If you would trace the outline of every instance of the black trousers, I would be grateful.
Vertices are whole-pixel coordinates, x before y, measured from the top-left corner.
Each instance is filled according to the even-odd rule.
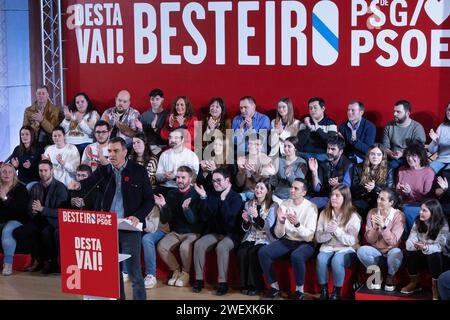
[[[247,288],[256,289],[261,291],[265,288],[262,274],[262,270],[260,266],[258,255],[259,249],[265,245],[261,244],[255,245],[255,242],[246,241],[242,243],[237,252],[237,259],[240,275],[240,284],[241,288]]]
[[[59,255],[60,248],[59,239],[59,229],[54,227],[48,223],[46,219],[34,219],[14,230],[13,235],[18,242],[29,252],[30,252],[33,258],[39,261],[44,261],[51,260],[56,262]]]
[[[442,253],[435,253],[428,255],[423,254],[419,249],[418,251],[406,251],[405,254],[407,267],[409,274],[413,275],[417,275],[420,269],[427,267],[431,273],[433,279],[437,279],[443,271],[443,260]]]

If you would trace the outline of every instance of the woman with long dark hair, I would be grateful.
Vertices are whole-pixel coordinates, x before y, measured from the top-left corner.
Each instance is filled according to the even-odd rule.
[[[353,167],[352,194],[353,203],[359,211],[361,215],[365,216],[370,208],[376,207],[379,194],[384,187],[394,188],[394,170],[389,167],[386,150],[382,145],[377,143],[370,147],[366,155],[364,162]]]
[[[202,126],[203,134],[202,140],[204,146],[208,145],[211,141],[212,137],[219,137],[224,141],[226,137],[226,130],[231,128],[231,121],[228,115],[225,103],[223,99],[219,97],[215,97],[210,100],[208,104],[209,108],[209,111],[207,115],[203,120]]]
[[[321,244],[319,253],[317,257],[316,266],[317,274],[321,290],[320,300],[328,300],[328,266],[330,263],[333,276],[334,288],[329,300],[340,300],[340,293],[345,277],[345,268],[350,266],[356,259],[356,254],[355,249],[359,244],[358,236],[361,225],[361,219],[356,209],[352,204],[350,188],[343,184],[339,184],[332,189],[329,202],[325,209],[320,214],[315,237],[317,242]]]
[[[442,253],[445,246],[449,228],[440,203],[435,199],[425,200],[421,205],[419,215],[415,220],[413,227],[406,242],[406,263],[410,279],[409,284],[401,289],[401,293],[409,294],[421,289],[419,283],[419,270],[421,266],[427,266],[431,273],[432,277],[432,289],[433,299],[437,300],[439,297],[437,286],[437,280],[443,270],[443,257]]]
[[[242,214],[242,228],[246,233],[240,246],[237,253],[238,266],[240,271],[240,284],[242,293],[250,295],[254,295],[262,291],[264,287],[264,282],[262,278],[262,273],[258,256],[258,252],[261,247],[270,243],[275,240],[270,230],[275,222],[275,214],[278,207],[272,200],[272,194],[270,185],[268,179],[256,183],[255,189],[255,199],[246,202],[244,210]]]
[[[42,148],[37,145],[35,137],[35,132],[31,126],[24,126],[19,130],[20,142],[15,148],[13,152],[5,162],[10,162],[17,171],[19,180],[25,184],[39,180],[38,168],[38,164],[41,159],[41,156],[43,152]]]
[[[395,275],[402,264],[403,258],[403,254],[400,248],[401,240],[404,229],[404,223],[405,219],[402,211],[398,210],[399,198],[397,194],[393,189],[387,188],[383,188],[379,194],[377,202],[377,207],[370,210],[367,217],[365,237],[368,244],[359,248],[357,252],[357,256],[367,269],[371,265],[387,266],[387,274],[385,278],[384,291],[395,291]],[[372,288],[375,289],[381,289],[381,284],[375,283]]]
[[[75,145],[82,156],[84,149],[88,144],[93,143],[94,133],[93,134],[95,123],[98,121],[100,117],[88,95],[86,93],[80,92],[75,95],[70,105],[64,107],[64,119],[61,123],[61,127],[65,129],[67,143]]]
[[[156,172],[158,160],[156,156],[152,152],[147,142],[147,138],[145,134],[139,131],[133,138],[133,147],[130,154],[129,158],[139,164],[146,168],[147,172],[149,178],[153,189],[155,189],[157,185],[156,176]]]

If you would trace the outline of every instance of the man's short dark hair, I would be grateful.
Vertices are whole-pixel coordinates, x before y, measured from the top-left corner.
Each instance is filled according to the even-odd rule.
[[[296,182],[301,182],[303,185],[303,189],[304,191],[308,191],[309,185],[306,179],[300,178],[298,177],[294,179],[293,182],[298,181]]]
[[[95,123],[94,127],[94,131],[97,127],[102,126],[106,126],[108,131],[112,130],[110,125],[107,121],[103,120],[99,120]]]
[[[85,164],[81,164],[77,167],[76,171],[88,172],[89,175],[93,174],[92,173],[92,169],[89,165]]]
[[[406,112],[411,112],[412,108],[411,103],[409,101],[405,100],[401,100],[397,101],[394,105],[395,106],[403,105],[405,113]]]
[[[364,111],[365,110],[365,106],[361,101],[355,100],[351,100],[353,101],[350,101],[349,105],[353,104],[357,104],[359,107],[360,111]]]
[[[53,132],[57,131],[61,131],[63,133],[64,137],[66,133],[63,127],[61,126],[57,126],[53,128],[52,133],[53,135]]]
[[[194,172],[193,171],[190,167],[186,166],[180,166],[177,170],[177,172],[185,172],[189,174],[190,176],[191,177],[192,177]]]
[[[120,143],[122,147],[122,149],[127,149],[127,147],[126,143],[124,139],[120,137],[115,137],[111,139],[110,138],[109,144],[116,143]]]
[[[53,165],[51,161],[47,159],[42,159],[44,160],[40,160],[38,164],[38,165],[45,164],[49,165],[50,168],[53,169]]]
[[[323,100],[321,97],[313,97],[308,100],[308,105],[313,102],[318,102],[321,108],[324,108],[325,104],[324,98]]]
[[[218,174],[222,175],[225,179],[231,177],[231,175],[228,169],[224,167],[220,167],[216,169],[212,172],[213,176],[214,174]]]
[[[254,97],[250,96],[244,96],[240,98],[240,101],[247,100],[251,103],[256,106],[256,101]]]
[[[340,149],[338,150],[343,150],[345,147],[345,140],[340,136],[336,134],[336,135],[333,136],[329,138],[327,142],[327,146],[329,145],[336,146]]]
[[[149,94],[149,97],[153,97],[160,96],[162,98],[164,98],[164,94],[162,90],[158,88],[154,88],[156,89],[152,89]]]

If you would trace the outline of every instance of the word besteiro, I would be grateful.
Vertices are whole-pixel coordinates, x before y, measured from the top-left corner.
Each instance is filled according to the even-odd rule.
[[[315,63],[324,66],[334,65],[340,57],[340,24],[338,2],[326,1],[318,1],[309,13],[302,1],[243,1],[237,2],[225,1],[203,3],[193,2],[161,2],[158,9],[148,3],[133,3],[134,31],[134,63],[139,64],[155,63],[158,57],[161,64],[203,64],[209,52],[215,52],[215,65],[224,65],[229,63],[230,50],[236,50],[239,65],[290,65],[305,66],[311,63],[307,59],[309,49]],[[437,0],[421,0],[417,0],[413,13],[409,13],[408,6],[414,5],[412,1],[400,0],[384,1],[376,0],[351,0],[351,28],[363,25],[365,29],[351,29],[351,66],[361,66],[361,55],[380,52],[374,62],[383,67],[392,67],[401,61],[409,67],[417,67],[426,63],[428,56],[430,67],[450,67],[450,59],[441,58],[444,53],[449,51],[447,43],[443,43],[443,39],[450,37],[450,30],[430,30],[430,35],[419,29],[409,29],[415,26],[418,20],[431,18],[438,25],[444,21],[436,19]],[[119,3],[92,3],[71,5],[67,9],[67,25],[69,29],[75,29],[80,62],[95,64],[104,64],[123,63],[125,58],[122,11]],[[392,28],[407,29],[402,36],[395,29],[367,30],[367,21],[377,28],[386,25],[388,19],[385,13],[376,6],[381,3],[385,5],[389,4],[389,18]],[[232,49],[228,46],[231,30],[237,30],[236,37],[237,47]],[[200,32],[206,25],[215,30],[214,39]],[[176,41],[184,43],[181,52],[174,52],[170,44]],[[249,24],[255,19],[265,19],[255,26]],[[308,22],[312,24],[311,35],[306,32]],[[237,28],[230,28],[230,21],[237,22]],[[187,33],[189,37],[177,38],[180,33]],[[278,42],[280,46],[280,57],[276,56]],[[249,48],[256,44],[260,44],[250,53]],[[311,48],[308,47],[308,36],[311,36]],[[281,11],[279,22],[277,20],[277,10]],[[230,19],[232,14],[237,19]],[[428,17],[424,14],[424,6]],[[291,56],[296,52],[296,57]]]

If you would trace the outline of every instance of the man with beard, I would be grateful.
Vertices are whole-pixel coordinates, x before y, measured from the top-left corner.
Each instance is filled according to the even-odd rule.
[[[136,121],[140,116],[140,112],[130,106],[131,101],[131,97],[129,92],[125,90],[121,90],[118,94],[115,100],[115,106],[108,109],[104,112],[101,119],[107,121],[110,125],[112,129],[111,134],[111,138],[120,137],[124,139],[127,145],[128,150],[132,147],[132,138],[136,132]]]
[[[319,163],[315,158],[311,158],[307,161],[310,169],[313,191],[315,195],[311,200],[319,209],[323,208],[327,204],[329,195],[333,187],[341,183],[342,183],[350,187],[352,179],[351,175],[352,169],[352,163],[343,154],[345,146],[345,142],[343,138],[337,135],[328,140],[327,147],[327,160]]]
[[[66,206],[69,194],[64,184],[54,178],[54,173],[53,164],[48,160],[41,160],[38,165],[40,181],[32,186],[30,193],[29,213],[32,219],[28,223],[14,230],[14,236],[19,242],[23,242],[32,255],[34,261],[32,265],[27,271],[37,271],[42,268],[41,273],[47,274],[59,271],[58,256],[59,258],[59,238],[58,209]]]
[[[390,160],[390,167],[396,169],[407,162],[403,156],[403,152],[409,143],[416,141],[425,144],[426,140],[425,132],[423,126],[410,118],[411,108],[411,104],[405,100],[400,100],[395,103],[394,110],[394,120],[387,124],[384,129],[382,143],[387,150],[387,154]]]
[[[176,181],[177,189],[170,190],[165,198],[162,194],[155,195],[155,201],[160,209],[160,223],[169,223],[171,232],[162,238],[158,244],[157,249],[161,258],[173,273],[171,278],[168,281],[168,285],[172,286],[183,287],[189,285],[190,271],[192,260],[193,243],[201,236],[203,229],[203,223],[200,218],[200,196],[192,186],[193,170],[189,167],[185,166],[181,166],[177,169],[176,176]],[[180,256],[182,264],[181,269],[179,263],[172,252],[179,245]]]
[[[169,133],[169,144],[170,148],[162,153],[159,159],[156,174],[156,178],[159,184],[160,184],[157,189],[157,193],[160,193],[165,196],[169,190],[176,188],[177,186],[175,179],[176,172],[180,166],[189,166],[195,174],[198,174],[199,168],[199,160],[196,154],[192,151],[184,146],[184,129],[178,129]]]

